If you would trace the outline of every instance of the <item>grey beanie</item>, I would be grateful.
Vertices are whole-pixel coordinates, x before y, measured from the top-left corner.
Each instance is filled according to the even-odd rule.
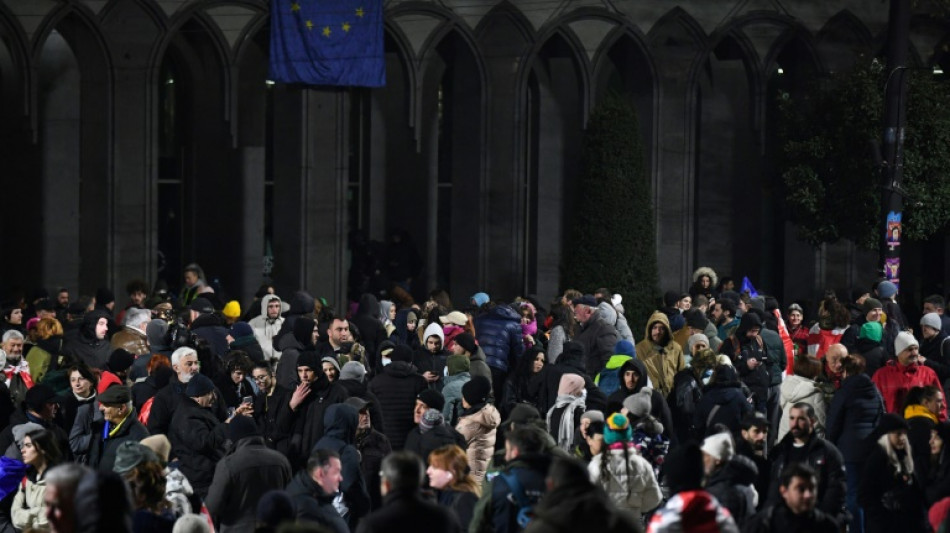
[[[339,378],[341,380],[351,380],[359,382],[363,382],[366,372],[365,367],[359,361],[350,361],[343,365]]]

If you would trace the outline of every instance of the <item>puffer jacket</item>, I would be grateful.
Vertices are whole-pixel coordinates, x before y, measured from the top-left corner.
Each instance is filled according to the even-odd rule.
[[[756,513],[756,498],[753,486],[758,475],[758,468],[752,460],[742,455],[736,455],[724,465],[711,474],[705,484],[705,489],[729,510],[736,522],[740,527]]]
[[[507,305],[499,305],[479,316],[474,320],[478,343],[485,354],[488,366],[507,372],[509,368],[515,367],[518,358],[523,354],[524,349],[519,315]]]
[[[477,410],[468,414],[463,414],[458,423],[456,430],[463,435],[467,443],[467,451],[469,466],[476,481],[480,485],[484,478],[488,463],[493,454],[496,438],[496,431],[501,422],[501,416],[497,409],[491,404],[486,404]]]
[[[897,359],[889,361],[873,375],[872,380],[882,395],[887,412],[900,414],[907,394],[913,386],[921,387],[932,385],[943,391],[942,385],[933,369],[922,365],[914,364],[904,366]],[[948,416],[945,405],[939,414],[940,420],[946,420]]]
[[[631,445],[627,450],[625,461],[624,449],[617,447],[624,444],[619,444],[595,456],[588,467],[592,482],[602,487],[612,502],[622,509],[628,510],[638,515],[656,508],[662,499],[662,494],[650,463],[639,455]],[[607,470],[609,475],[607,479],[602,478],[602,464],[607,455]]]
[[[604,367],[612,354],[619,339],[619,335],[616,328],[603,319],[598,308],[591,316],[588,321],[580,326],[573,341],[582,345],[586,356],[586,369],[589,376],[596,376]]]
[[[112,337],[110,345],[113,350],[120,348],[124,349],[137,357],[150,353],[146,334],[135,327],[125,326]]]
[[[782,410],[776,441],[780,441],[789,430],[789,423],[788,418],[789,412],[793,405],[800,402],[808,403],[814,410],[817,420],[817,427],[823,432],[826,425],[826,418],[827,408],[822,390],[817,387],[816,381],[797,375],[790,375],[781,385],[780,405]]]
[[[659,391],[664,398],[672,391],[675,374],[686,367],[683,351],[674,341],[668,318],[662,311],[657,311],[652,314],[647,323],[644,339],[636,345],[635,349],[639,359],[643,361],[654,388]],[[653,325],[658,322],[662,324],[666,331],[665,345],[659,345],[652,342],[650,332]]]
[[[841,388],[834,396],[828,412],[826,431],[826,438],[840,450],[846,462],[862,462],[866,459],[864,441],[871,434],[885,412],[883,401],[878,390],[867,375],[862,373],[854,376],[849,376],[843,380]]]
[[[712,382],[705,388],[693,421],[695,436],[699,440],[706,436],[707,429],[716,423],[723,423],[735,434],[739,434],[741,421],[744,415],[752,410],[751,404],[747,401],[735,371],[732,367],[727,367],[721,371],[728,375],[716,376],[717,382]]]
[[[620,340],[626,340],[635,345],[636,342],[628,322],[623,314],[617,311],[615,307],[608,302],[604,301],[599,304],[597,308],[599,314],[604,321],[615,328]]]
[[[182,397],[172,418],[169,437],[172,447],[172,456],[179,458],[181,471],[185,474],[198,497],[205,498],[212,482],[217,462],[224,457],[228,426],[217,419],[210,409],[201,408],[192,398]]]
[[[28,470],[25,480],[18,485],[11,509],[12,524],[20,531],[31,529],[45,529],[49,526],[46,514],[47,509],[44,501],[44,495],[46,487],[46,478],[37,479],[36,472],[32,467]]]
[[[388,438],[394,450],[400,450],[404,447],[407,435],[414,425],[413,420],[413,409],[418,394],[427,388],[427,383],[423,377],[417,374],[410,363],[402,361],[396,361],[384,367],[382,372],[375,377],[369,384],[369,391],[376,395],[379,400],[384,422],[384,433]]]
[[[273,345],[273,339],[279,332],[285,319],[279,314],[275,319],[267,319],[267,307],[270,302],[275,300],[281,303],[282,309],[284,305],[279,296],[272,294],[267,294],[261,300],[261,314],[251,319],[249,323],[262,350],[266,361],[271,362],[279,361],[282,353]]]

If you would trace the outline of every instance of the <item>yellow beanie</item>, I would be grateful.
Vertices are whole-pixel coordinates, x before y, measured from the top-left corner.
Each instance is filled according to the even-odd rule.
[[[225,317],[232,318],[238,318],[241,314],[241,310],[239,302],[232,300],[227,303],[223,309],[222,313]]]

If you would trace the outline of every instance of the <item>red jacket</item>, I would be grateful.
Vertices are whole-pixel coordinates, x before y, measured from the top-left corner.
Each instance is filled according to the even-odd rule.
[[[887,412],[902,414],[905,397],[911,388],[917,386],[921,387],[931,385],[935,386],[943,392],[942,386],[936,374],[931,368],[914,363],[907,366],[901,365],[897,360],[892,360],[876,371],[872,378],[873,383],[877,386],[883,398]],[[941,411],[939,418],[942,422],[947,419],[946,406]]]

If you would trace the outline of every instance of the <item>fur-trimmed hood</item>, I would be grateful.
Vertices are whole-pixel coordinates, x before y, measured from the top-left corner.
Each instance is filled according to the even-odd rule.
[[[692,275],[692,279],[693,283],[697,283],[701,276],[705,275],[710,277],[711,281],[710,289],[711,289],[717,286],[718,282],[718,277],[716,273],[712,268],[703,266],[696,269]]]

